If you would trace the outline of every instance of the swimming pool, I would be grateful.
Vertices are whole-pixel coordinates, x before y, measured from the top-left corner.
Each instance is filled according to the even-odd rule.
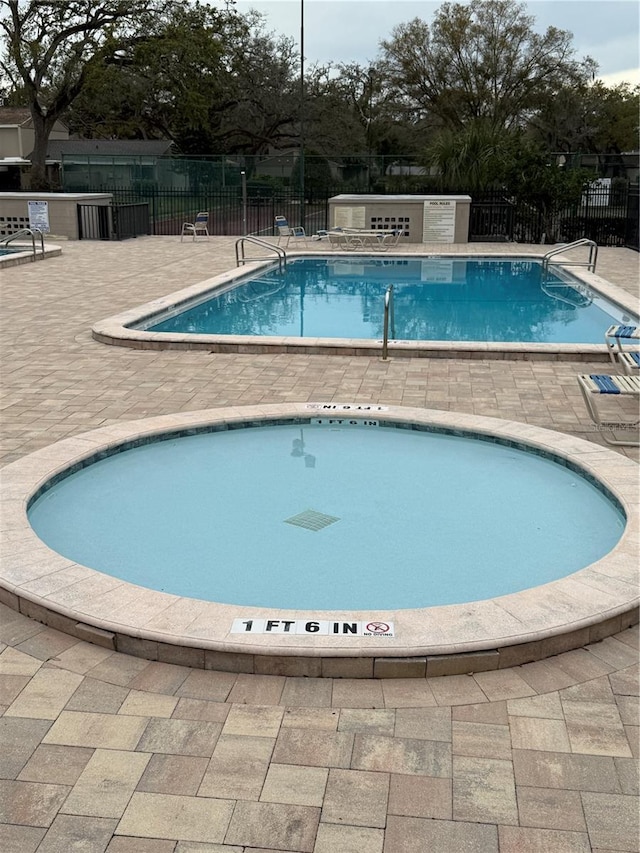
[[[62,251],[60,246],[50,244],[50,243],[45,244],[43,253],[38,249],[34,257],[33,245],[20,245],[16,243],[9,247],[4,246],[0,248],[0,269],[33,262],[35,260],[40,260],[61,255]]]
[[[394,356],[453,356],[492,358],[523,358],[530,354],[539,358],[583,360],[608,359],[602,332],[612,323],[635,322],[630,297],[591,273],[559,270],[543,275],[540,257],[406,256],[311,255],[290,257],[283,275],[271,264],[253,264],[253,271],[235,270],[95,324],[92,331],[94,338],[105,343],[134,347],[204,349],[213,352],[295,352],[378,356],[381,351],[385,293],[391,283],[394,289],[389,351]]]
[[[277,424],[178,436],[128,449],[84,467],[45,491],[29,508],[29,521],[42,541],[71,560],[151,589],[223,603],[296,610],[387,610],[455,604],[512,593],[560,578],[597,561],[615,546],[625,527],[619,507],[591,482],[565,466],[524,449],[446,432],[396,428],[379,419],[324,417],[300,424]]]
[[[421,409],[329,403],[306,403],[222,409],[166,416],[113,425],[53,444],[3,468],[3,511],[0,520],[0,592],[3,601],[23,613],[73,635],[128,653],[191,666],[286,675],[419,676],[498,668],[541,658],[606,637],[637,621],[638,585],[637,542],[637,466],[631,460],[576,438],[514,422]],[[332,419],[380,420],[402,430],[439,432],[498,443],[508,456],[517,447],[560,462],[572,474],[580,472],[623,509],[627,524],[618,543],[606,554],[581,570],[532,588],[482,600],[430,607],[323,610],[287,609],[215,602],[154,590],[93,569],[53,551],[36,536],[27,518],[27,506],[70,473],[142,445],[173,440],[178,436],[226,432],[288,424],[319,434],[310,421],[328,416]],[[314,448],[306,446],[287,444],[286,460],[308,474],[322,469],[324,456],[316,457],[316,469],[305,465]],[[345,574],[360,563],[366,568],[372,558],[371,549],[342,552],[337,560]],[[336,522],[319,531],[290,528],[316,543],[341,524]],[[211,478],[211,490],[225,491],[225,478]],[[170,501],[174,486],[170,477],[161,489]],[[397,558],[387,560],[392,579]]]
[[[362,258],[358,259],[298,258],[290,261],[281,273],[276,269],[238,283],[189,307],[176,308],[165,318],[140,326],[150,331],[196,334],[381,339],[383,332],[384,295],[389,284],[394,286],[394,326],[389,337],[399,340],[422,341],[444,340],[543,343],[601,343],[603,330],[620,319],[615,307],[586,290],[577,279],[565,273],[543,272],[540,261],[517,259],[462,259]]]

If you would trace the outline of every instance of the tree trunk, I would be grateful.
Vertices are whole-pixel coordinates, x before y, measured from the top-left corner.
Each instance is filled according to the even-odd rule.
[[[50,133],[56,121],[56,117],[44,116],[38,111],[32,108],[31,112],[34,132],[34,147],[31,156],[30,189],[36,191],[51,191],[53,188],[48,178],[46,164],[46,158]]]

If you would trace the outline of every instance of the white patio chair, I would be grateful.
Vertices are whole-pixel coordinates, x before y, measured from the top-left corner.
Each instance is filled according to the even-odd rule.
[[[181,243],[185,236],[192,235],[193,241],[195,241],[198,235],[202,236],[209,237],[208,224],[208,220],[209,216],[208,212],[199,212],[196,216],[194,222],[187,222],[183,223],[181,231]]]
[[[305,246],[307,245],[307,238],[305,230],[302,226],[290,226],[285,216],[275,216],[275,228],[278,239],[278,246],[283,238],[286,238],[285,246],[288,246],[290,240],[292,239],[304,242]]]

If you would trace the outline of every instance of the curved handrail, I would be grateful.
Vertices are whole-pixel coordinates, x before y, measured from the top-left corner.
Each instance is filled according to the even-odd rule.
[[[276,253],[278,257],[278,268],[281,273],[285,265],[286,267],[287,257],[285,251],[280,247],[251,236],[243,236],[238,239],[235,244],[236,264],[238,266],[247,262],[247,260],[253,261],[260,260],[269,260],[269,257],[262,258],[262,257],[246,259],[244,252],[244,245],[246,241],[266,248]]]
[[[37,256],[36,247],[35,235],[38,234],[40,238],[40,246],[43,257],[45,253],[43,233],[39,230],[30,229],[21,229],[13,234],[0,239],[0,245],[8,246],[9,243],[18,238],[27,235],[31,237],[33,258],[35,260]]]
[[[587,267],[589,271],[595,272],[597,259],[598,247],[595,241],[586,238],[582,238],[571,243],[564,244],[551,250],[544,255],[542,261],[543,270],[549,269],[550,259],[554,256],[581,246],[589,246],[589,258],[587,262],[583,263],[566,260],[567,261],[554,261],[559,265],[582,266]]]

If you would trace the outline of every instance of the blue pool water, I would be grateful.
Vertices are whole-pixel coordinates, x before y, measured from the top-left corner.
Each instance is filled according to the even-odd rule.
[[[395,325],[390,332],[390,339],[421,341],[465,341],[563,343],[602,343],[604,329],[620,319],[619,311],[600,297],[592,300],[579,285],[575,287],[549,273],[544,280],[540,262],[531,259],[425,259],[351,257],[347,258],[307,258],[290,261],[281,275],[275,269],[252,280],[245,280],[187,308],[173,311],[170,315],[140,327],[151,331],[232,335],[381,339],[383,332],[384,296],[387,286],[394,284]]]
[[[33,530],[51,547],[72,560],[143,586],[206,600],[291,609],[390,609],[424,607],[489,598],[535,586],[572,573],[599,559],[616,544],[625,526],[622,514],[602,492],[570,469],[530,452],[472,438],[383,426],[310,424],[274,425],[174,437],[122,451],[73,473],[44,492],[28,510]]]

